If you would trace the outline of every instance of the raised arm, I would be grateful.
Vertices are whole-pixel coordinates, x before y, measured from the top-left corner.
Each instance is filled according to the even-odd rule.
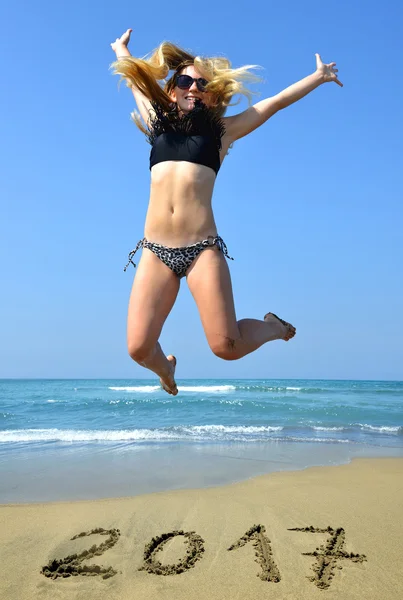
[[[121,59],[125,57],[131,56],[128,46],[130,39],[132,29],[128,29],[120,38],[117,38],[115,42],[111,43],[111,48],[116,54],[117,59]],[[149,112],[151,108],[151,103],[149,99],[138,89],[132,84],[131,88],[139,111],[144,122],[147,123],[149,116]]]
[[[343,85],[338,79],[337,75],[338,69],[335,68],[336,63],[323,64],[320,55],[316,53],[316,71],[312,74],[304,78],[288,87],[275,96],[262,100],[238,115],[224,118],[226,133],[231,142],[241,138],[255,130],[265,122],[278,111],[289,106],[302,98],[324,83],[333,81],[342,87]]]

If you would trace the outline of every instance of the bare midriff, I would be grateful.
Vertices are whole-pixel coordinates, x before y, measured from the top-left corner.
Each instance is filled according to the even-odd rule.
[[[206,166],[183,161],[165,161],[153,166],[151,173],[151,184],[150,197],[146,220],[144,233],[147,240],[171,247],[179,247],[192,244],[217,234],[217,230],[212,209],[212,198],[214,185],[216,177],[214,170]]]

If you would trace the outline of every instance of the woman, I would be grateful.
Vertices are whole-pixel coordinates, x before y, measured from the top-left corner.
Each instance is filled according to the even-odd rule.
[[[131,88],[146,129],[137,114],[133,115],[136,124],[147,136],[152,146],[150,158],[151,191],[143,238],[129,256],[129,264],[137,250],[142,246],[143,252],[136,272],[129,304],[128,321],[128,348],[130,356],[138,363],[157,374],[164,390],[173,396],[178,393],[174,377],[177,359],[171,355],[165,356],[158,341],[164,323],[177,297],[181,277],[186,276],[188,285],[197,305],[208,342],[214,354],[226,360],[238,359],[252,352],[267,342],[278,339],[289,341],[297,332],[293,326],[270,312],[262,319],[236,319],[230,275],[225,256],[229,258],[225,243],[218,234],[211,206],[213,189],[217,173],[232,143],[256,129],[277,112],[302,98],[324,82],[333,81],[340,85],[334,63],[324,64],[316,54],[316,71],[273,97],[262,100],[241,113],[230,117],[223,116],[233,94],[251,95],[241,82],[259,80],[249,72],[250,66],[234,70],[225,58],[202,59],[194,56],[172,44],[164,41],[148,60],[133,58],[127,47],[133,30],[129,29],[111,45],[118,59],[112,66]],[[167,80],[163,90],[158,81],[166,78],[172,69],[175,73]]]

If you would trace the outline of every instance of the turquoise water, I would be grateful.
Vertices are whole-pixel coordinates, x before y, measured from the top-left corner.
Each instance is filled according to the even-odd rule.
[[[110,496],[181,487],[219,484],[274,470],[347,462],[354,456],[403,456],[403,382],[379,381],[267,380],[178,380],[178,396],[169,396],[152,380],[0,380],[0,502]]]
[[[240,441],[253,443],[268,440],[303,442],[324,442],[403,446],[403,382],[284,380],[190,380],[179,382],[179,394],[175,397],[167,395],[153,381],[105,380],[0,380],[0,443],[3,448],[15,449],[20,444],[78,443],[94,444],[128,442],[135,444],[158,442],[187,442],[196,441],[206,443]]]

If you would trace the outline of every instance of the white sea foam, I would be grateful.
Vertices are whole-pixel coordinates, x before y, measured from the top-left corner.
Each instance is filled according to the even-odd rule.
[[[326,442],[330,441],[342,443],[348,443],[352,440],[316,437],[294,436],[283,435],[284,427],[267,425],[257,426],[226,425],[210,424],[211,425],[188,426],[177,426],[159,429],[83,430],[59,429],[55,428],[43,429],[20,429],[0,431],[0,443],[28,443],[32,442],[41,443],[51,442],[74,443],[109,442],[153,442],[198,440],[203,441],[213,440],[224,441],[238,440],[249,441],[270,440],[312,442]],[[402,427],[376,427],[369,425],[360,425],[365,429],[392,434],[403,433]],[[318,432],[330,432],[343,430],[343,427],[330,427],[316,426],[311,428]]]
[[[219,393],[231,391],[236,390],[236,386],[231,385],[201,386],[184,386],[178,385],[178,391],[183,392],[192,392]],[[113,387],[107,388],[113,391],[138,392],[143,393],[147,393],[159,391],[163,391],[159,385],[154,386],[146,385],[144,386],[135,386]]]
[[[174,432],[142,429],[140,430],[119,430],[115,431],[111,430],[102,431],[86,430],[70,430],[48,429],[28,430],[16,430],[4,431],[0,433],[0,442],[47,442],[51,441],[72,442],[114,441],[132,441],[168,439],[178,439],[178,435]]]
[[[320,431],[342,431],[346,428],[342,427],[330,427],[316,426],[311,427],[315,430]]]
[[[283,393],[289,391],[300,391],[306,388],[287,386],[288,387],[281,386],[277,386],[275,387],[265,387],[261,388],[262,391],[269,392],[278,392]],[[244,389],[251,389],[252,391],[256,391],[256,386],[252,386]]]
[[[184,392],[204,392],[208,393],[213,392],[224,392],[236,390],[236,386],[230,385],[218,385],[216,386],[178,386],[178,390]]]
[[[259,433],[280,431],[284,428],[280,426],[235,426],[213,425],[205,425],[203,426],[195,426],[187,428],[182,428],[186,431],[198,433],[240,433],[244,434]]]
[[[137,392],[144,393],[154,392],[162,389],[159,385],[153,386],[147,385],[149,386],[136,386],[114,387],[109,387],[108,389],[115,391]]]
[[[357,425],[361,427],[364,430],[376,431],[384,433],[400,433],[398,432],[402,430],[402,428],[398,426],[370,426],[372,425],[358,423]]]
[[[281,441],[286,441],[284,442],[291,441],[300,442],[325,443],[355,443],[350,440],[340,439],[318,438],[307,438],[299,437],[291,436],[293,437],[282,438]]]
[[[225,435],[241,434],[245,435],[275,432],[280,431],[284,428],[266,426],[256,427],[252,426],[246,427],[239,426],[205,425],[206,426],[183,427],[174,427],[168,430],[164,429],[110,430],[75,430],[41,429],[12,430],[0,432],[0,443],[15,442],[60,442],[129,441],[149,441],[182,440],[195,438],[202,439],[214,437],[221,437],[225,440]]]
[[[227,405],[233,405],[242,406],[245,404],[239,400],[220,399],[222,400],[218,400],[219,405],[220,404]]]

